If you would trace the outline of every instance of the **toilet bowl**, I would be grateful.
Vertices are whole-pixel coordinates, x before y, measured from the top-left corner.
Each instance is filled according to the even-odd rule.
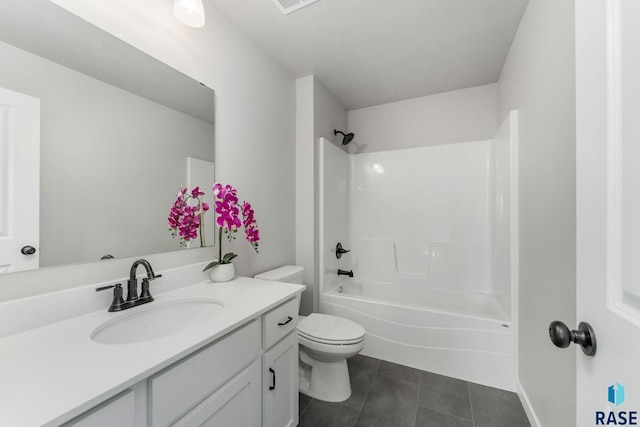
[[[300,364],[299,371],[299,389],[301,393],[316,399],[329,402],[340,402],[350,398],[351,390],[347,360],[360,352],[364,347],[364,339],[365,331],[363,327],[355,322],[341,317],[317,313],[313,313],[307,317],[300,316],[300,321],[298,325],[299,353]]]
[[[306,395],[319,400],[330,402],[339,402],[348,399],[351,394],[351,388],[347,363],[347,359],[357,355],[364,347],[365,329],[357,323],[341,317],[316,313],[306,316],[299,316],[299,322],[297,326],[299,349],[299,391]],[[260,279],[302,284],[303,280],[304,268],[297,266],[284,266],[254,276]]]

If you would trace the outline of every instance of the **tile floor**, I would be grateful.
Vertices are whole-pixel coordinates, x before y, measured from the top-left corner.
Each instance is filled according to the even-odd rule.
[[[419,370],[364,356],[359,355],[349,360],[352,394],[346,402],[330,403],[315,400],[300,394],[300,427],[421,427],[425,426],[442,427],[524,427],[530,426],[517,394]]]

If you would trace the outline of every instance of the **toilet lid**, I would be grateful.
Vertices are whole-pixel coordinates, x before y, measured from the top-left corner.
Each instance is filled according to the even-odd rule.
[[[309,341],[314,341],[312,342],[323,344],[336,346],[347,345],[357,344],[363,341],[364,337],[359,338],[351,340],[331,340],[321,339],[316,337],[312,337],[307,335],[302,332],[298,331],[298,336],[300,339],[303,338]],[[305,343],[302,340],[301,343]]]
[[[330,315],[316,313],[312,313],[298,323],[297,329],[303,336],[321,342],[332,343],[356,342],[361,340],[365,336],[365,331],[363,327],[357,323],[341,317]]]

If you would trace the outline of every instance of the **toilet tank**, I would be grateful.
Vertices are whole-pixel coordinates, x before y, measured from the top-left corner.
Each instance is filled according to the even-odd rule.
[[[298,284],[303,284],[303,280],[304,268],[299,266],[294,266],[288,265],[264,272],[255,276],[255,278],[269,280],[293,283]]]

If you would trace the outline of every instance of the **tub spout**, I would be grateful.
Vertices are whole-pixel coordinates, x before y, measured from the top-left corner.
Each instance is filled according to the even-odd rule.
[[[337,274],[340,275],[344,275],[348,276],[352,278],[354,277],[353,271],[352,270],[348,271],[343,270],[339,269],[338,270]]]

